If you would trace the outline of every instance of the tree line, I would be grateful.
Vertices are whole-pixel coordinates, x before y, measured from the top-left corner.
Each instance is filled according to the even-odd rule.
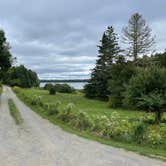
[[[10,45],[7,41],[6,37],[5,36],[5,32],[2,30],[0,30],[0,81],[1,79],[2,83],[7,84],[13,86],[19,86],[24,88],[35,87],[39,85],[39,80],[37,75],[34,71],[27,69],[24,65],[16,66],[13,65],[16,58],[13,57],[10,51]]]
[[[85,96],[91,98],[96,98],[109,101],[109,105],[115,108],[120,107],[124,107],[149,111],[152,111],[156,113],[156,123],[160,122],[163,114],[166,109],[166,52],[154,54],[150,53],[153,51],[153,47],[155,43],[155,38],[152,34],[151,29],[150,29],[142,15],[138,13],[134,13],[130,18],[126,27],[122,29],[123,34],[122,39],[123,43],[126,44],[126,49],[123,49],[119,46],[118,37],[114,30],[113,26],[109,26],[103,34],[102,38],[98,47],[98,58],[95,66],[91,74],[91,78],[88,83],[84,88]]]

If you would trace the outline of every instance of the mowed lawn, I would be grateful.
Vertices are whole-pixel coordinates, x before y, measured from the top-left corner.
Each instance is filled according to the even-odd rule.
[[[61,103],[60,106],[60,110],[65,108],[65,106],[69,103],[73,103],[76,107],[74,108],[83,111],[84,111],[90,115],[101,115],[110,116],[113,111],[117,111],[118,115],[119,113],[120,118],[126,118],[133,119],[133,120],[141,117],[145,117],[146,113],[142,111],[126,110],[118,109],[114,109],[110,108],[107,102],[96,100],[91,99],[87,99],[82,93],[77,92],[73,94],[60,93],[56,93],[56,95],[50,95],[48,91],[39,89],[35,89],[31,88],[33,89],[23,89],[27,96],[32,97],[35,95],[41,96],[41,100],[45,103],[54,103],[58,101],[62,102]]]

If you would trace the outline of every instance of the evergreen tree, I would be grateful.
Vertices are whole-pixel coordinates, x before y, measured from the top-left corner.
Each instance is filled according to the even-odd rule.
[[[139,13],[134,13],[129,20],[128,25],[127,27],[123,28],[123,32],[124,34],[123,39],[122,37],[124,43],[129,44],[130,46],[128,49],[129,55],[134,58],[135,62],[138,58],[139,54],[143,54],[148,53],[151,49],[155,42],[154,41],[154,37],[151,36],[151,29],[146,25],[146,21],[143,18]]]
[[[135,74],[136,70],[136,68],[133,63],[132,61],[126,61],[124,57],[125,56],[119,56],[115,63],[112,65],[111,70],[111,77],[112,77],[109,81],[108,85],[108,89],[110,93],[109,98],[109,103],[110,107],[121,107],[122,105],[122,100],[124,99],[124,95],[123,95],[126,89],[126,85],[127,85],[131,77]]]
[[[4,73],[11,67],[12,63],[12,56],[9,50],[10,48],[9,44],[6,39],[5,34],[6,33],[2,30],[0,30],[0,76],[2,80],[5,75]]]
[[[108,88],[108,80],[111,79],[110,70],[113,63],[120,51],[120,47],[118,45],[117,39],[117,35],[118,34],[114,33],[114,29],[111,25],[111,27],[107,27],[109,28],[104,32],[101,42],[100,40],[101,44],[102,45],[98,46],[99,50],[98,51],[99,53],[95,68],[92,71],[91,80],[90,78],[89,85],[88,83],[85,87],[85,92],[87,97],[95,97],[103,99],[108,99],[108,93],[109,95]]]

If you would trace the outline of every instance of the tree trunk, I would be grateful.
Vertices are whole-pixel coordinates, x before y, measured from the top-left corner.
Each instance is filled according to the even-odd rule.
[[[162,119],[162,112],[161,112],[158,110],[156,110],[156,114],[155,121],[156,124],[160,124],[160,123]]]

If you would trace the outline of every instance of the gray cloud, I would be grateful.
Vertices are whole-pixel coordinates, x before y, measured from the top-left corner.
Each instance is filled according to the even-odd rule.
[[[122,27],[126,25],[131,14],[135,12],[140,12],[144,17],[153,30],[153,32],[156,36],[157,45],[156,47],[157,51],[161,51],[165,49],[166,31],[165,33],[166,23],[166,16],[165,14],[166,2],[162,0],[153,0],[149,1],[139,0],[115,0],[90,0],[92,1],[86,0],[37,0],[35,1],[31,0],[27,1],[23,0],[6,0],[4,1],[0,1],[1,10],[0,11],[0,28],[4,29],[12,47],[12,54],[17,57],[19,64],[23,64],[37,72],[40,78],[67,78],[65,79],[74,78],[88,78],[90,75],[90,69],[94,67],[95,61],[97,57],[97,49],[96,45],[98,44],[103,32],[108,25],[113,25],[118,33],[121,34]]]

